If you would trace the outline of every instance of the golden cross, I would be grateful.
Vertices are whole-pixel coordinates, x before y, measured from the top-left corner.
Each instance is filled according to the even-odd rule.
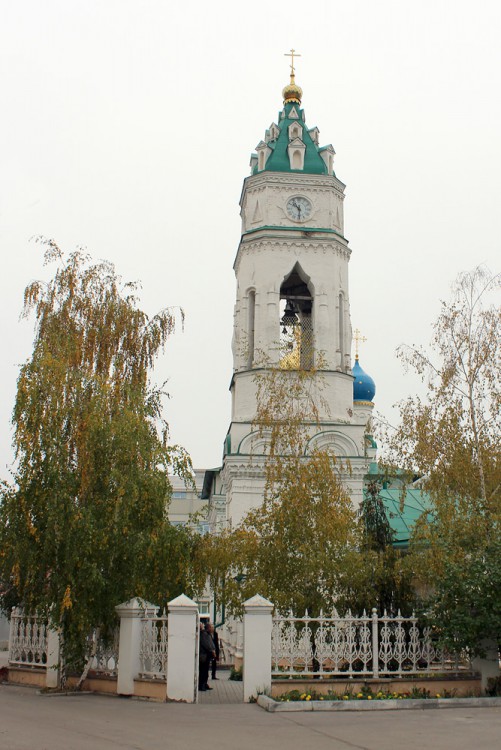
[[[359,357],[359,344],[368,340],[365,336],[362,336],[360,331],[357,327],[354,331],[353,338],[355,342],[355,355],[357,360]]]
[[[294,56],[299,57],[297,56],[301,56],[301,54],[297,53],[294,49],[290,49],[290,53],[284,53],[284,56],[288,56],[291,57],[291,65],[290,63],[291,71],[291,77],[295,76],[294,61]]]

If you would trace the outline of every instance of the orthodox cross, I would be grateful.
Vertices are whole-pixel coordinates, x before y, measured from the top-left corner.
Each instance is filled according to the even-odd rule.
[[[302,55],[298,53],[293,49],[292,50],[291,48],[290,53],[284,53],[284,56],[288,56],[291,57],[291,62],[290,66],[291,70],[291,74],[292,78],[295,74],[294,63],[294,57],[296,56],[297,57]]]
[[[362,336],[360,330],[356,328],[353,335],[353,338],[355,342],[355,355],[357,360],[359,357],[359,344],[364,342],[368,340],[365,336]]]

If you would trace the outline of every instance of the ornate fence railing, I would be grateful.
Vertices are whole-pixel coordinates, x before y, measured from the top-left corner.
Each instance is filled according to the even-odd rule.
[[[470,667],[468,662],[437,647],[433,639],[431,629],[426,627],[420,628],[416,617],[389,616],[385,613],[381,618],[373,608],[371,615],[354,616],[349,612],[341,618],[335,610],[330,617],[309,618],[307,611],[302,618],[277,615],[273,618],[272,643],[272,675],[276,677],[302,675],[360,677],[401,676],[434,671],[460,671]]]
[[[145,615],[141,620],[140,663],[139,676],[154,679],[166,679],[167,671],[168,647],[168,618],[165,609],[161,617],[150,611],[145,611]]]
[[[13,665],[46,668],[47,660],[47,648],[48,626],[46,621],[35,615],[31,616],[25,615],[21,608],[13,608],[11,615],[8,662]]]
[[[241,662],[243,655],[243,623],[235,619],[228,617],[219,631],[219,641],[223,648],[220,652],[220,666],[233,666],[240,661]]]
[[[103,639],[97,629],[92,631],[88,639],[88,654],[92,655],[90,666],[90,671],[98,674],[112,677],[116,677],[118,673],[119,643],[119,627],[117,627],[113,633],[111,639]]]

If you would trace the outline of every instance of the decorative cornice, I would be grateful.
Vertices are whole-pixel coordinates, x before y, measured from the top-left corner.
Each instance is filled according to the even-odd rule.
[[[345,195],[343,191],[335,185],[331,184],[308,184],[303,180],[294,185],[289,182],[275,182],[277,183],[261,182],[258,184],[248,186],[246,190],[242,193],[241,204],[241,208],[245,208],[248,196],[251,195],[261,194],[268,190],[274,193],[296,193],[299,191],[306,191],[310,194],[332,194],[334,187],[334,193],[339,200],[344,201]]]
[[[263,171],[245,178],[243,183],[242,194],[252,187],[259,185],[291,185],[295,189],[299,186],[310,187],[317,186],[334,187],[337,191],[344,192],[346,185],[333,175],[326,175],[302,173],[287,173]]]
[[[264,481],[266,464],[268,457],[264,455],[245,455],[240,454],[225,456],[221,477],[225,486],[228,487],[234,479],[259,479]],[[339,474],[342,481],[348,481],[354,477],[362,477],[367,473],[370,460],[367,456],[358,455],[360,456],[340,456]],[[305,462],[309,456],[304,456]]]
[[[241,241],[239,245],[233,267],[236,274],[238,274],[241,254],[244,250],[255,254],[271,250],[275,252],[289,252],[294,253],[294,248],[314,252],[333,252],[348,262],[351,255],[351,249],[346,246],[339,235],[324,235],[320,237],[311,237],[309,231],[304,239],[299,236],[292,238],[277,236],[271,239],[269,235],[264,235],[255,233],[242,235]],[[299,228],[296,232],[300,235],[301,231]]]
[[[278,231],[283,232],[299,232],[309,234],[317,233],[322,234],[336,235],[342,239],[346,239],[338,230],[330,228],[318,227],[304,225],[294,226],[270,225],[265,225],[253,228],[252,228],[245,231],[242,235],[242,237],[259,232],[263,232],[270,231],[274,232]]]

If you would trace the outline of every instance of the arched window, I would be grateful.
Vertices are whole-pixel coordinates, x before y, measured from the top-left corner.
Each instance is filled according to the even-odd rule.
[[[292,169],[302,169],[302,154],[300,150],[296,150],[293,152],[292,163]]]
[[[280,340],[280,366],[285,369],[297,369],[310,370],[314,364],[314,340],[312,318],[313,299],[307,284],[300,275],[301,270],[297,264],[282,284],[280,290],[280,327],[281,331]]]

